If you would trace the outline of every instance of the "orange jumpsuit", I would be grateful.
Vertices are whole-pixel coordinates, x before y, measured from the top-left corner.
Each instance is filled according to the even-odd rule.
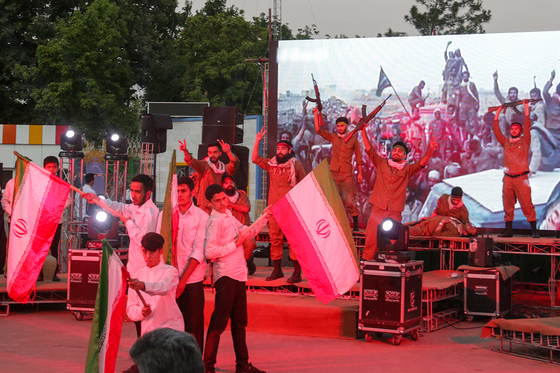
[[[353,180],[353,172],[352,159],[353,153],[356,154],[356,161],[357,165],[362,165],[363,163],[359,145],[359,141],[356,136],[352,136],[347,143],[340,137],[336,134],[330,133],[321,128],[316,133],[333,144],[333,150],[330,165],[330,169],[333,175],[334,180],[344,204],[352,216],[359,216],[359,211],[355,202],[356,192],[356,187]]]
[[[209,201],[205,198],[205,192],[208,186],[213,184],[217,184],[221,185],[223,173],[216,173],[210,166],[207,161],[202,160],[198,160],[193,157],[190,162],[186,163],[200,174],[197,198],[198,207],[209,214],[213,211],[212,210],[209,205]],[[240,165],[239,159],[236,157],[235,162],[230,161],[225,168],[226,173],[233,176]]]
[[[372,194],[369,201],[372,205],[372,211],[366,227],[365,240],[365,247],[362,255],[363,260],[372,260],[377,252],[377,228],[383,219],[389,217],[401,222],[406,198],[406,189],[411,177],[422,170],[419,162],[411,164],[406,164],[402,171],[390,166],[387,159],[380,156],[371,148],[367,152],[376,167],[376,178]]]
[[[531,195],[531,189],[528,176],[529,170],[529,154],[531,139],[530,128],[531,124],[529,116],[525,116],[523,127],[523,135],[518,141],[514,142],[504,136],[499,127],[499,121],[494,119],[493,126],[493,131],[498,141],[502,146],[504,150],[503,156],[504,162],[503,192],[502,196],[505,215],[504,222],[512,222],[514,218],[514,208],[518,199],[523,213],[529,222],[536,221],[536,214]]]
[[[228,207],[232,213],[235,218],[244,225],[250,226],[250,218],[248,212],[241,212],[235,209],[231,208],[231,205],[234,204],[240,205],[248,207],[250,212],[251,206],[250,201],[248,197],[245,193],[238,192],[239,195],[237,201],[234,203],[228,201]],[[253,237],[244,241],[243,246],[245,258],[247,261],[252,257],[253,252],[256,248],[256,241]]]
[[[292,189],[290,176],[285,167],[276,167],[269,165],[269,159],[258,156],[254,163],[269,172],[269,177],[270,185],[268,199],[268,206],[272,205],[279,200]],[[271,244],[271,260],[281,260],[283,251],[284,235],[275,219],[271,217],[268,222],[269,226],[269,233]],[[299,161],[295,161],[295,170],[296,184],[306,176],[303,166]],[[290,248],[290,257],[293,261],[297,259]]]

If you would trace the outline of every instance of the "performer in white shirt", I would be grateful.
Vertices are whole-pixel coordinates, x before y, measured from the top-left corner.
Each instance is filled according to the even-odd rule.
[[[74,209],[75,213],[75,220],[82,220],[88,216],[86,212],[88,203],[80,200],[81,196],[78,192],[75,192],[75,199],[74,197],[75,205]],[[87,173],[84,178],[85,182],[82,188],[83,193],[97,194],[95,190],[93,189],[93,185],[95,181],[95,174],[91,173]],[[80,212],[80,201],[81,203],[81,215]]]
[[[180,331],[184,330],[183,317],[176,302],[176,291],[179,280],[177,269],[163,263],[162,258],[164,239],[161,235],[152,232],[147,234],[141,239],[142,255],[146,265],[137,271],[136,278],[129,279],[130,290],[128,294],[127,309],[127,314],[132,321],[141,321],[141,335],[160,328],[168,328]],[[144,306],[135,290],[141,291],[147,306]],[[130,367],[126,372],[138,372],[137,367]]]
[[[142,238],[142,255],[146,265],[138,271],[135,277],[129,280],[129,286],[131,290],[140,290],[148,306],[144,307],[136,291],[128,291],[127,314],[131,320],[142,322],[142,335],[153,330],[166,327],[180,331],[184,330],[183,318],[175,299],[179,277],[176,268],[165,264],[161,259],[164,241],[162,236],[151,231]]]
[[[144,261],[142,257],[141,240],[146,233],[157,231],[157,227],[159,215],[159,210],[151,198],[153,187],[153,181],[151,177],[143,174],[138,174],[131,179],[131,196],[133,204],[127,204],[106,200],[100,202],[127,218],[124,222],[126,226],[128,235],[130,239],[127,268],[131,276],[135,277],[138,270],[144,266]],[[99,197],[92,193],[88,193],[83,196],[89,202],[100,201]]]
[[[194,181],[189,176],[182,176],[177,179],[177,206],[172,213],[173,225],[173,252],[177,254],[173,261],[179,272],[180,277],[177,292],[177,303],[183,315],[186,332],[192,334],[195,338],[201,351],[203,351],[204,325],[204,288],[203,283],[207,267],[204,255],[204,243],[208,214],[193,204],[192,200],[194,187]]]
[[[205,255],[208,260],[213,262],[213,274],[216,288],[215,307],[209,324],[204,355],[205,372],[215,372],[215,366],[220,337],[230,320],[232,337],[236,356],[236,372],[265,373],[249,363],[248,351],[246,341],[247,311],[247,302],[245,282],[247,281],[247,270],[242,243],[251,236],[245,232],[247,228],[236,219],[227,208],[229,199],[221,185],[213,184],[206,189],[205,196],[210,203],[212,211],[207,223],[206,236],[204,248]],[[266,224],[266,219],[261,219],[262,227],[256,227],[256,233]]]

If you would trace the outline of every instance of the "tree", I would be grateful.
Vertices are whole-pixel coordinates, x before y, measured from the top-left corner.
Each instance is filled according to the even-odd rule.
[[[37,109],[45,113],[48,122],[53,124],[66,123],[86,132],[90,139],[99,139],[99,130],[118,129],[121,133],[128,134],[138,131],[138,112],[134,104],[133,92],[131,88],[135,82],[132,69],[125,48],[126,40],[129,35],[126,24],[122,19],[119,7],[109,0],[95,0],[84,13],[76,10],[68,22],[59,22],[56,28],[56,37],[37,48],[37,68],[22,69],[36,86],[30,95],[37,101]]]
[[[383,34],[379,33],[378,32],[377,37],[398,37],[407,36],[407,34],[406,32],[394,31],[390,28],[388,28],[388,30]]]
[[[255,64],[243,62],[246,60],[266,56],[268,45],[268,27],[263,27],[259,22],[250,22],[244,19],[243,12],[233,6],[227,8],[225,0],[209,0],[203,8],[187,18],[184,26],[175,46],[182,54],[182,61],[185,71],[181,78],[183,85],[182,99],[186,101],[207,101],[213,106],[235,106],[245,111],[246,114],[261,114],[262,98],[260,94],[253,95],[254,90],[260,86],[260,70]]]
[[[427,9],[422,13],[415,4],[410,8],[410,14],[404,16],[405,21],[410,23],[419,31],[421,35],[444,34],[463,34],[484,33],[483,24],[489,22],[491,18],[491,11],[484,9],[482,0],[415,0]]]
[[[86,0],[67,0],[63,1],[53,0],[0,0],[0,46],[2,53],[0,53],[0,123],[41,123],[40,119],[35,116],[35,102],[30,96],[32,85],[23,79],[21,75],[16,73],[18,66],[36,67],[36,55],[37,47],[44,44],[55,36],[55,23],[61,19],[68,19],[75,9],[80,9],[85,6]]]

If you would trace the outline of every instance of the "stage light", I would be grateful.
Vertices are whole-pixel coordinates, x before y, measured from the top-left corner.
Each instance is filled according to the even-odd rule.
[[[408,226],[402,224],[394,219],[385,218],[378,227],[377,234],[377,243],[379,251],[385,252],[389,251],[393,252],[398,251],[404,251],[408,250],[409,236]]]
[[[101,211],[95,215],[95,219],[99,222],[105,222],[107,220],[108,216],[107,212]]]
[[[106,150],[107,154],[126,154],[128,151],[128,142],[126,138],[119,135],[120,134],[113,133],[106,141]]]
[[[389,220],[385,220],[382,224],[382,229],[386,232],[391,231],[392,227],[393,229],[393,224],[391,220],[387,219]]]
[[[102,210],[98,210],[93,213],[93,216],[90,216],[88,220],[88,238],[92,240],[103,240],[101,239],[113,240],[117,237],[118,223],[118,219],[113,216]],[[115,243],[111,242],[111,246],[115,248]]]
[[[77,152],[83,150],[83,136],[71,129],[68,129],[65,133],[61,135],[60,144],[62,150],[72,152],[76,151]]]

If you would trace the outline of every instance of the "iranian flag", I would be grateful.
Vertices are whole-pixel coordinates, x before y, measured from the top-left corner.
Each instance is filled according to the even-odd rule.
[[[9,237],[7,275],[7,285],[9,297],[18,302],[27,303],[32,292],[35,288],[35,284],[43,265],[61,218],[70,189],[69,184],[15,152],[17,157],[16,166],[16,176],[14,182],[14,194]]]
[[[102,251],[103,249],[95,308],[90,336],[85,373],[114,372],[116,360],[120,342],[122,328],[126,307],[125,297],[127,284],[128,272],[118,256],[113,250],[107,240],[103,240]]]
[[[309,283],[318,299],[326,304],[351,289],[358,279],[357,254],[351,230],[342,201],[331,174],[328,164],[326,159],[271,208],[272,213],[288,240],[302,268]]]

